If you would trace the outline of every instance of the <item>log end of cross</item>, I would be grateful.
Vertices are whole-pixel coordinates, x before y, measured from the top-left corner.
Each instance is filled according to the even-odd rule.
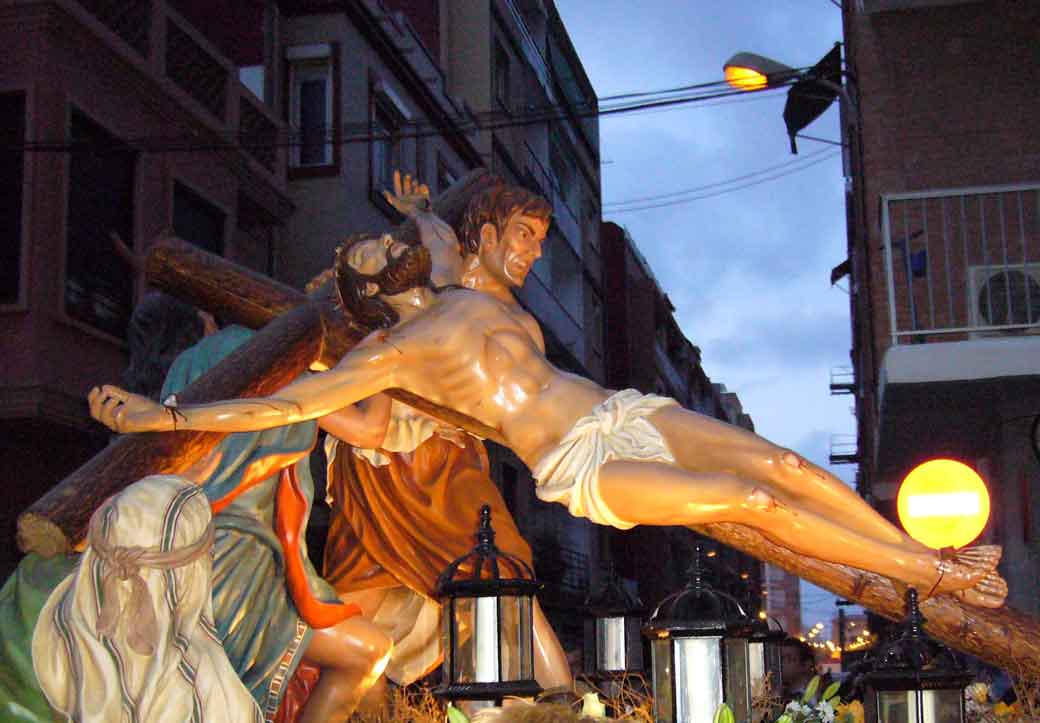
[[[70,554],[72,550],[67,537],[60,527],[46,517],[32,512],[26,512],[19,516],[17,523],[17,542],[20,549],[27,552],[33,552],[47,558]]]

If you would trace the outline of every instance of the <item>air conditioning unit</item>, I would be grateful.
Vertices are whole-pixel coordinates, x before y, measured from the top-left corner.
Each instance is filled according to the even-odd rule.
[[[984,330],[971,334],[974,337],[1005,333],[1040,333],[1040,263],[969,266],[968,271],[968,325]],[[1015,327],[1003,329],[999,327]]]

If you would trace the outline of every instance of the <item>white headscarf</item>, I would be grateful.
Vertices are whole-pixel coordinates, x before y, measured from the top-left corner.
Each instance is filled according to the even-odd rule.
[[[144,478],[106,502],[92,518],[87,547],[76,570],[52,592],[38,620],[33,637],[33,662],[38,681],[51,706],[69,719],[85,723],[135,723],[203,721],[221,723],[259,723],[263,719],[257,704],[236,675],[216,635],[211,606],[211,549],[213,531],[210,507],[200,488],[179,476],[157,475]]]

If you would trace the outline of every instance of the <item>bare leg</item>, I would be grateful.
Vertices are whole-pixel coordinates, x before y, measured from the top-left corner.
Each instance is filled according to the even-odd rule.
[[[624,520],[638,524],[689,525],[717,522],[736,522],[755,528],[772,541],[798,553],[875,572],[928,590],[938,582],[940,592],[969,588],[992,570],[992,565],[984,569],[950,566],[940,578],[940,561],[936,552],[905,536],[900,544],[880,540],[843,524],[844,516],[829,517],[804,508],[798,500],[729,474],[694,474],[663,463],[612,461],[600,467],[599,490],[603,502]]]
[[[825,517],[840,518],[844,526],[856,530],[873,539],[899,545],[910,539],[872,508],[853,490],[842,481],[798,455],[746,430],[679,407],[666,407],[655,412],[649,419],[663,436],[681,468],[696,473],[711,473],[727,472],[744,479],[759,482],[769,489],[785,495],[801,509],[812,510]]]
[[[533,615],[535,656],[534,663],[536,680],[543,688],[548,689],[563,687],[569,688],[573,687],[573,678],[567,660],[566,655],[538,602],[535,599]]]
[[[320,678],[307,703],[300,719],[301,723],[320,723],[345,721],[354,711],[365,692],[377,682],[387,664],[393,643],[370,622],[359,616],[349,619],[333,627],[314,631],[304,657],[309,662],[321,668]]]

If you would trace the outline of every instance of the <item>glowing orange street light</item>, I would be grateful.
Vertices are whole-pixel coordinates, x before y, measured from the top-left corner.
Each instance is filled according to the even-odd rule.
[[[905,478],[898,493],[897,508],[900,521],[910,536],[931,548],[961,547],[973,541],[984,529],[990,513],[990,499],[985,483],[975,471],[963,463],[947,459],[935,459],[916,466]]]
[[[754,53],[740,52],[731,57],[724,65],[725,80],[732,87],[738,90],[750,91],[763,89],[771,85],[783,85],[799,75],[799,72],[788,66],[772,59]]]

